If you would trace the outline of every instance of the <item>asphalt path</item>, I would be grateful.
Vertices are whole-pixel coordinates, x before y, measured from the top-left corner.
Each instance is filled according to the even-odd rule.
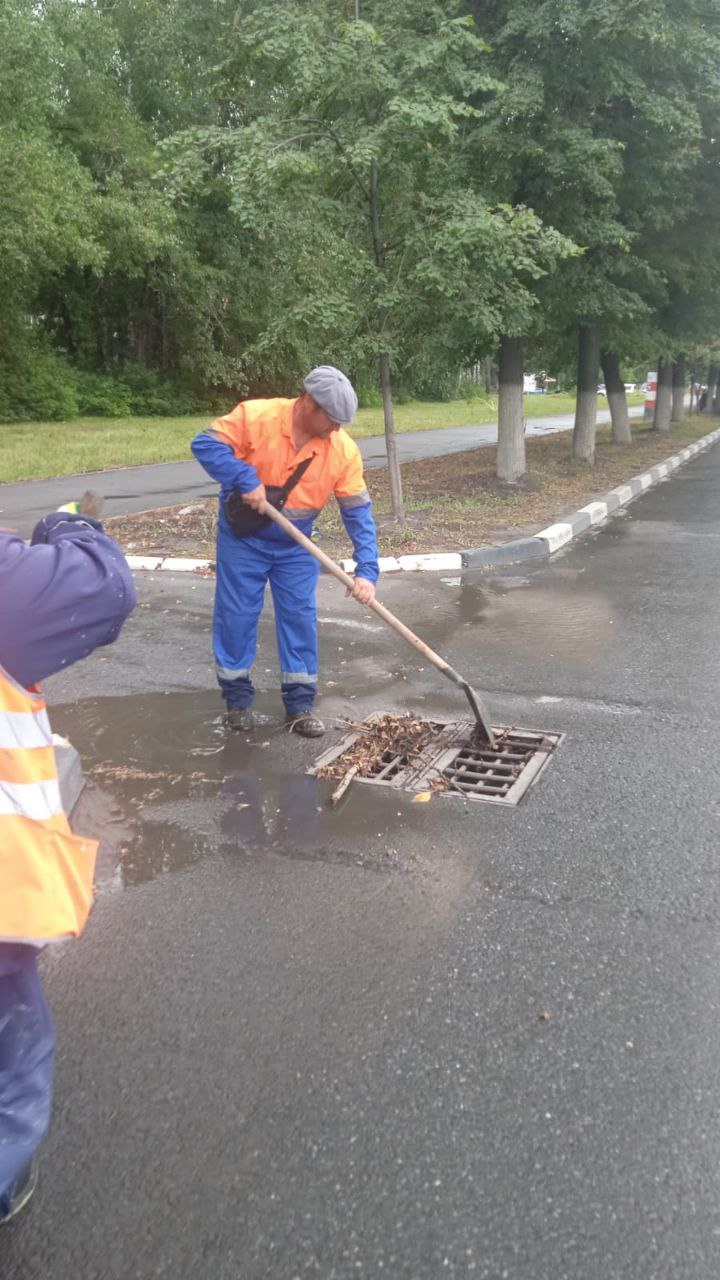
[[[217,486],[194,459],[181,462],[154,464],[9,484],[0,484],[0,524],[15,528],[25,537],[29,536],[36,522],[48,512],[81,495],[87,487],[98,491],[105,496],[104,514],[109,517],[183,503],[196,502],[217,493]],[[493,445],[497,440],[497,424],[485,424],[399,434],[397,438],[400,463]],[[550,434],[571,429],[573,424],[572,414],[527,419],[527,437]],[[383,435],[359,440],[358,444],[367,469],[384,467],[387,462]],[[600,422],[609,420],[609,412],[603,409],[597,416]],[[632,416],[642,416],[642,405],[629,409]]]
[[[720,1272],[720,771],[720,596],[718,589],[720,449],[717,445],[608,524],[544,566],[481,576],[405,575],[383,583],[383,598],[486,694],[495,721],[568,734],[545,774],[516,811],[439,796],[422,805],[401,792],[355,784],[339,812],[327,807],[328,786],[303,774],[317,747],[287,737],[280,726],[271,620],[262,620],[257,675],[262,722],[249,738],[223,731],[208,657],[212,583],[185,575],[149,575],[140,580],[140,606],[115,647],[47,683],[53,723],[81,748],[91,780],[77,823],[103,835],[98,897],[84,938],[50,952],[43,969],[59,1032],[56,1107],[35,1205],[0,1237],[2,1280],[195,1280],[351,1280],[354,1276],[400,1280],[715,1280]],[[439,715],[464,714],[452,688],[327,580],[320,583],[323,713],[329,721],[391,707]]]

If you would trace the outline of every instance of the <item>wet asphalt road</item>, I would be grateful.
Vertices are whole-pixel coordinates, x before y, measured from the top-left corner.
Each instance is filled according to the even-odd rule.
[[[24,537],[29,537],[37,521],[48,512],[80,496],[88,488],[96,490],[105,497],[104,515],[110,517],[182,503],[196,502],[217,493],[217,487],[194,459],[186,461],[115,469],[0,486],[0,525],[12,526]],[[398,434],[398,455],[401,463],[491,445],[497,441],[497,424],[486,424]],[[527,436],[550,434],[571,429],[573,424],[572,414],[528,419]],[[385,467],[387,460],[384,437],[376,436],[358,441],[366,469]],[[631,416],[641,416],[644,408],[636,406],[629,410]],[[597,421],[608,421],[609,411],[600,410]]]
[[[402,794],[356,786],[338,814],[326,808],[327,789],[301,773],[315,749],[279,733],[270,623],[263,624],[258,675],[264,721],[249,741],[222,733],[208,659],[211,583],[179,575],[143,578],[140,607],[117,647],[49,683],[54,725],[82,749],[92,782],[81,803],[83,827],[103,830],[99,896],[84,939],[49,954],[44,972],[59,1031],[56,1109],[35,1208],[0,1238],[3,1280],[205,1280],[483,1277],[487,1280],[714,1280],[720,1272],[720,784],[717,739],[720,722],[720,595],[718,588],[720,449],[716,446],[600,531],[544,567],[486,577],[408,576],[383,583],[383,597],[485,692],[496,720],[569,735],[538,785],[514,812],[443,796],[419,806]],[[450,715],[460,710],[451,688],[324,580],[321,584],[324,714],[359,716],[384,707]]]

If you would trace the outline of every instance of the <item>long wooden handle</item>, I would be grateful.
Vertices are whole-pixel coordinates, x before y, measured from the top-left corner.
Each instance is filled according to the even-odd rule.
[[[350,590],[354,588],[354,579],[348,574],[329,556],[298,529],[278,510],[267,503],[264,514],[318,560],[327,570],[333,576]],[[368,607],[413,646],[441,672],[449,674],[452,670],[449,664],[423,641],[386,607],[377,600],[373,600]]]
[[[494,748],[495,742],[493,731],[487,712],[480,698],[467,681],[379,601],[374,600],[367,606],[399,634],[453,683],[463,690],[475,717],[482,740]],[[297,543],[324,565],[327,571],[350,590],[354,588],[354,579],[300,531],[278,510],[267,503],[265,514]]]

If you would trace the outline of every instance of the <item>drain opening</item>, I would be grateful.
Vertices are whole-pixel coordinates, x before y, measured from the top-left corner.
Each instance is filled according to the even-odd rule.
[[[371,771],[365,780],[370,780],[388,782],[395,780],[402,771],[408,767],[408,761],[406,757],[387,751],[371,767]]]
[[[560,735],[545,735],[523,730],[507,729],[496,732],[496,749],[474,745],[471,741],[435,762],[435,769],[439,777],[454,790],[471,799],[483,799],[515,805],[528,788],[537,778],[560,741]]]
[[[460,794],[467,800],[515,806],[542,773],[564,736],[517,728],[494,728],[496,743],[494,748],[476,742],[474,721],[417,721],[413,717],[371,716],[367,721],[352,726],[353,731],[319,757],[308,772],[320,777],[340,779],[354,766],[356,782],[397,788],[413,792],[428,790],[453,796]]]

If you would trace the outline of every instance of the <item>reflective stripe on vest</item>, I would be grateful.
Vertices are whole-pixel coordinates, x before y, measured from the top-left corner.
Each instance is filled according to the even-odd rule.
[[[28,750],[45,747],[52,737],[46,709],[36,710],[30,717],[27,712],[6,710],[0,719],[0,749],[24,748]]]
[[[40,822],[62,813],[62,806],[57,778],[48,781],[27,783],[7,782],[0,777],[0,818],[10,815],[18,815]]]
[[[52,736],[44,701],[38,690],[24,690],[0,666],[0,941],[24,942],[40,945],[57,938],[76,936],[82,931],[92,899],[92,882],[97,843],[73,835],[62,808]]]

